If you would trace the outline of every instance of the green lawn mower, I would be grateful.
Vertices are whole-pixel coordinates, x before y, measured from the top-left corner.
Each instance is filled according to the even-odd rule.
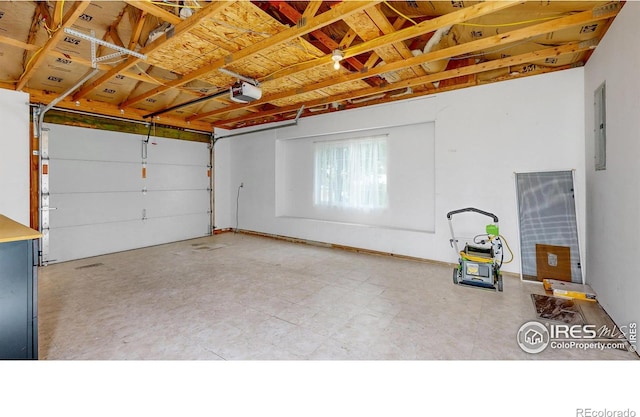
[[[500,269],[504,263],[513,261],[513,255],[504,238],[499,235],[498,217],[494,214],[470,207],[449,212],[447,216],[451,233],[450,245],[459,257],[459,265],[453,269],[453,282],[457,285],[465,285],[503,291],[503,281]],[[476,235],[473,239],[473,244],[465,243],[464,249],[460,251],[458,245],[458,240],[455,236],[452,221],[453,216],[464,212],[474,212],[492,218],[493,223],[486,226],[484,234]],[[504,262],[503,241],[511,255],[511,260]]]

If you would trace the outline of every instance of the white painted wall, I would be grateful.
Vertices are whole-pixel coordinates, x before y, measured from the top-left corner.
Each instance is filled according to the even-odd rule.
[[[502,234],[507,238],[517,256],[514,262],[503,267],[504,271],[519,272],[517,221],[514,172],[576,169],[577,202],[580,233],[584,233],[584,87],[583,69],[579,68],[555,73],[449,92],[425,98],[301,119],[297,126],[221,139],[217,147],[227,140],[230,153],[216,153],[216,184],[228,182],[228,187],[216,188],[216,227],[235,227],[236,193],[241,181],[245,185],[239,192],[238,228],[448,262],[457,262],[457,256],[449,245],[450,234],[445,214],[451,210],[472,206],[495,213],[500,220]],[[352,130],[412,124],[421,122],[435,122],[435,232],[422,232],[303,219],[276,217],[276,141],[282,139]],[[480,217],[480,223],[470,231],[482,234],[486,218]]]
[[[29,226],[30,220],[30,155],[29,132],[29,94],[8,90],[0,89],[0,126],[2,126],[2,136],[0,140],[0,213],[20,223]]]
[[[640,250],[637,242],[640,235],[640,191],[638,178],[640,178],[640,83],[637,78],[640,65],[640,49],[623,47],[632,39],[637,39],[637,24],[640,20],[640,2],[627,2],[585,67],[585,107],[587,214],[587,281],[597,293],[599,301],[620,327],[633,322],[640,322],[640,304],[637,299],[640,294],[640,276],[635,273],[634,264],[640,257]],[[606,81],[606,99],[607,169],[595,172],[594,157],[595,153],[594,134],[594,90]]]
[[[438,97],[439,111],[436,120],[437,152],[436,172],[440,173],[438,185],[441,192],[437,202],[440,213],[456,207],[475,206],[497,214],[500,219],[501,232],[507,239],[516,255],[516,260],[502,269],[520,273],[519,256],[519,242],[514,172],[525,172],[575,169],[576,203],[580,235],[584,236],[584,169],[582,93],[583,69],[573,70],[532,77],[443,94]],[[443,230],[446,224],[442,221],[438,230]],[[585,255],[581,249],[581,259]]]

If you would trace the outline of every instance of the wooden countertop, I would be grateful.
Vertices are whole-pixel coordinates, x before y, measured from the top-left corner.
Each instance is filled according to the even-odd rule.
[[[0,215],[0,243],[33,239],[39,238],[43,235],[37,231],[19,223],[3,215]]]

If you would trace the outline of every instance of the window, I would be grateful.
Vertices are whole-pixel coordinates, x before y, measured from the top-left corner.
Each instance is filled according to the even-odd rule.
[[[605,83],[604,83],[597,88],[594,94],[595,114],[594,112],[595,120],[595,170],[606,170],[606,104]]]
[[[413,124],[364,130],[339,132],[302,137],[280,138],[276,140],[275,166],[275,215],[280,218],[295,218],[300,224],[317,225],[323,224],[330,228],[335,226],[329,223],[356,225],[407,230],[432,233],[435,229],[435,133],[433,121]],[[356,178],[364,179],[366,191],[356,192]],[[367,154],[371,157],[356,158],[354,154]]]
[[[345,140],[316,142],[314,146],[315,160],[314,204],[318,206],[365,210],[380,209],[386,208],[388,203],[387,190],[387,135],[381,135]]]

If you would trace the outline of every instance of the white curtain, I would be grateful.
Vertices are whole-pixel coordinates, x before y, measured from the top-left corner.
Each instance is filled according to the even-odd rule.
[[[387,194],[387,135],[381,135],[347,140],[315,142],[315,175],[314,204],[321,206],[366,210],[386,208],[388,203]]]

